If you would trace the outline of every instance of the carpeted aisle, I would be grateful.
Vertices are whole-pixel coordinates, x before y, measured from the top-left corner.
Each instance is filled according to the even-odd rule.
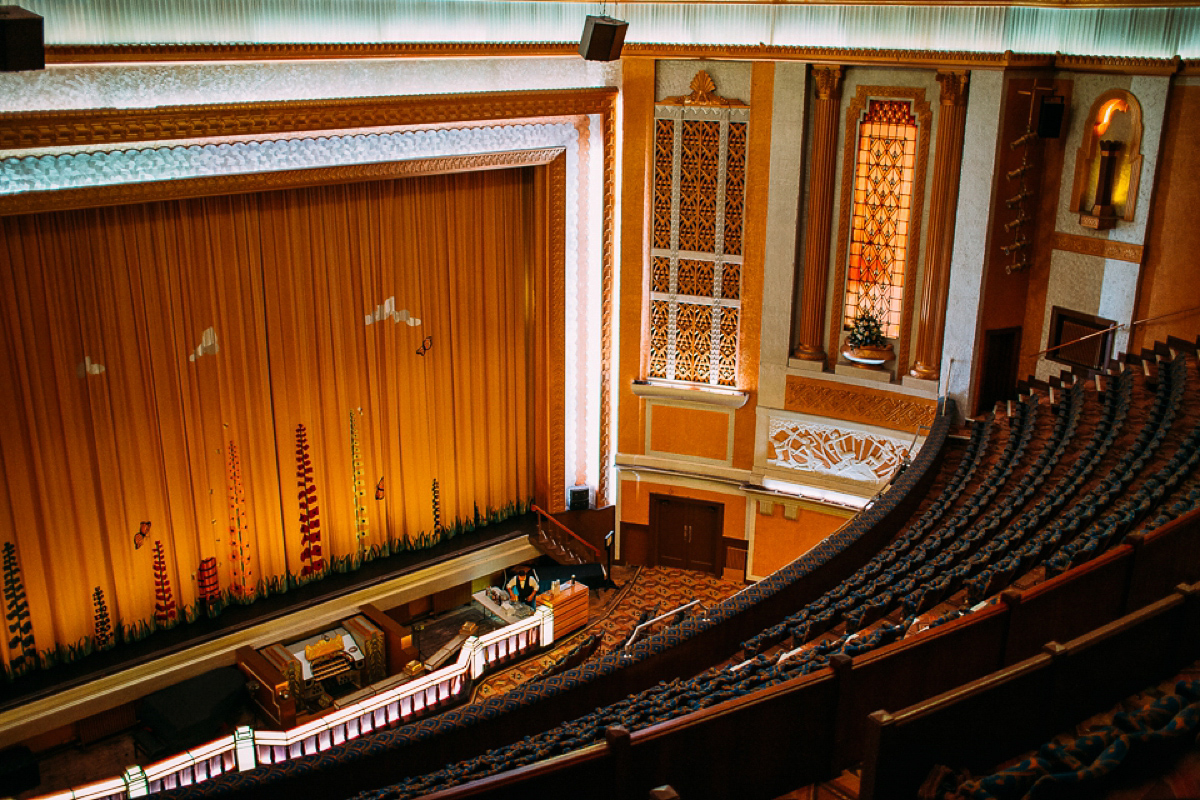
[[[661,614],[696,599],[706,606],[710,606],[742,589],[743,585],[724,580],[709,574],[663,567],[617,567],[613,567],[613,578],[622,588],[592,593],[588,626],[573,633],[550,650],[514,665],[483,679],[475,688],[472,700],[483,699],[506,692],[523,683],[533,679],[586,637],[599,631],[603,636],[603,642],[592,658],[618,648],[631,633],[642,613],[648,609]]]

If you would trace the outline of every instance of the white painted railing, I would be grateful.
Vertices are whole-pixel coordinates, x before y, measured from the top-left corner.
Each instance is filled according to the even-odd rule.
[[[287,731],[255,731],[249,727],[238,728],[235,733],[148,766],[128,768],[122,776],[84,786],[65,792],[41,796],[35,800],[124,800],[201,782],[234,769],[245,771],[262,764],[273,764],[317,753],[379,729],[405,723],[437,708],[462,699],[469,681],[478,678],[491,667],[554,641],[553,611],[542,605],[528,618],[479,637],[466,638],[454,663],[421,677],[375,693],[355,703]]]

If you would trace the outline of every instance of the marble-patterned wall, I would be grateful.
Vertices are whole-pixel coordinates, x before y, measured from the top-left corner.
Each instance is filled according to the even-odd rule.
[[[758,405],[762,407],[782,408],[790,347],[791,301],[797,259],[797,228],[800,223],[799,206],[803,168],[801,158],[804,151],[806,65],[792,62],[779,62],[775,69],[766,247],[764,261],[764,287],[761,314]]]
[[[1071,78],[1074,84],[1056,218],[1056,233],[1088,239],[1123,243],[1140,247],[1145,243],[1168,95],[1171,78],[1166,76],[1129,76],[1098,74],[1059,75]],[[1135,96],[1141,106],[1143,129],[1141,144],[1142,162],[1133,221],[1120,220],[1115,228],[1105,231],[1093,231],[1080,225],[1078,212],[1070,209],[1077,154],[1084,137],[1088,113],[1099,94],[1114,88],[1125,89]],[[1088,254],[1066,249],[1052,251],[1042,326],[1038,336],[1039,350],[1048,347],[1053,306],[1057,306],[1109,319],[1123,325],[1132,322],[1142,262],[1104,257],[1102,244],[1096,242],[1098,254]],[[1062,371],[1063,365],[1042,357],[1038,362],[1035,375],[1043,380]],[[1129,330],[1122,328],[1113,336],[1113,355],[1126,350],[1129,342]]]
[[[976,376],[975,359],[980,352],[980,318],[984,271],[991,217],[990,202],[995,179],[996,151],[1000,128],[1004,78],[1000,71],[976,71],[971,72],[961,171],[942,352],[940,393],[955,398],[959,409],[968,409]]]

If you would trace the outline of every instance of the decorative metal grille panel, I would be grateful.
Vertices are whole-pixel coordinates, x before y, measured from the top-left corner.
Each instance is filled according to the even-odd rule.
[[[736,379],[739,309],[733,308],[722,308],[719,329],[718,362],[718,383],[722,385],[733,385]]]
[[[657,119],[655,123],[654,196],[653,239],[655,248],[669,248],[671,234],[672,178],[673,155],[675,132],[675,122],[670,119]]]
[[[667,374],[668,310],[668,305],[666,301],[651,301],[651,308],[650,361],[649,372],[650,377],[666,378]]]
[[[729,128],[728,156],[726,170],[724,236],[724,252],[731,255],[742,255],[743,237],[747,128],[746,124],[738,123],[730,123]]]
[[[670,260],[665,257],[657,256],[652,258],[651,288],[653,292],[669,292],[670,288]]]
[[[702,297],[712,296],[715,272],[713,263],[691,259],[679,259],[677,294]]]
[[[859,141],[855,167],[852,226],[847,273],[844,325],[849,329],[860,314],[871,313],[882,323],[885,337],[898,338],[900,331],[913,180],[915,172],[917,123],[909,100],[871,100],[859,125]]]
[[[677,307],[676,320],[675,379],[704,383],[709,382],[710,364],[710,348],[713,311],[711,306],[679,302]]]
[[[748,107],[716,96],[707,75],[701,73],[693,82],[694,93],[689,99],[673,98],[656,107],[653,193],[653,227],[651,260],[650,377],[736,387],[737,381],[746,170]]]

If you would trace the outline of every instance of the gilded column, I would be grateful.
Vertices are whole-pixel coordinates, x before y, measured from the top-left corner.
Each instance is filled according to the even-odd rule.
[[[799,334],[799,341],[793,356],[803,360],[821,361],[825,359],[822,341],[828,275],[839,113],[842,71],[841,66],[819,66],[812,69],[817,92],[814,107],[814,134],[809,167],[809,184],[803,268]]]
[[[936,74],[941,87],[940,108],[929,213],[916,341],[916,360],[910,374],[918,379],[935,380],[939,378],[950,268],[964,139],[968,75],[966,71],[947,71]]]

